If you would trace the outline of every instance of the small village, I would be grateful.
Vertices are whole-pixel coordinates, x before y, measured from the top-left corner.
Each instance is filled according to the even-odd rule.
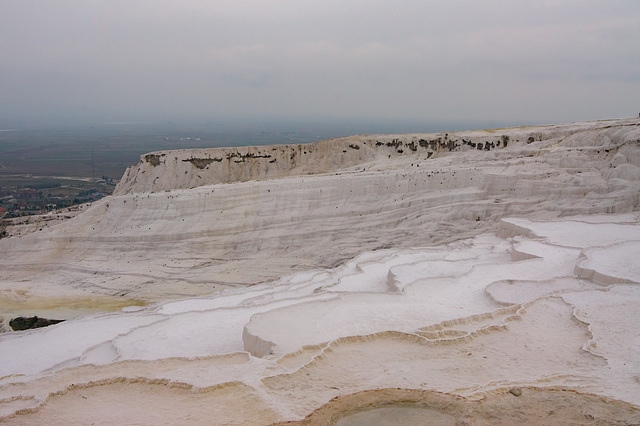
[[[94,201],[112,193],[116,183],[114,179],[106,177],[102,177],[98,179],[83,179],[79,178],[69,179],[22,176],[14,179],[0,178],[0,217],[5,219],[42,214],[76,205]]]

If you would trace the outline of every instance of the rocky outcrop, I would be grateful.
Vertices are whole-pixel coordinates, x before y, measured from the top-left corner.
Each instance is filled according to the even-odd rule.
[[[10,327],[15,331],[19,331],[38,328],[45,327],[63,322],[65,320],[48,319],[35,316],[31,317],[17,317],[13,319],[9,322]]]
[[[609,122],[592,122],[564,125],[544,126],[461,132],[421,134],[352,136],[299,145],[279,145],[163,151],[142,155],[140,162],[128,168],[113,194],[120,195],[129,193],[156,192],[177,189],[186,189],[213,184],[329,173],[361,167],[366,168],[368,164],[412,155],[416,161],[433,158],[458,152],[475,151],[479,154],[511,148],[532,150],[538,145],[559,142],[578,134],[581,142],[584,138],[584,132],[595,131],[603,133],[592,142],[599,144],[616,139],[616,133],[628,135],[629,131],[620,131],[625,126],[636,126],[636,120]]]
[[[191,188],[210,184],[239,182],[269,178],[328,173],[365,165],[379,159],[387,159],[398,156],[414,155],[420,158],[432,158],[440,153],[470,150],[488,151],[506,147],[510,138],[507,134],[485,132],[484,134],[454,134],[390,135],[356,136],[327,140],[305,145],[278,145],[258,147],[244,147],[165,151],[143,155],[140,162],[128,168],[114,194],[149,192]]]

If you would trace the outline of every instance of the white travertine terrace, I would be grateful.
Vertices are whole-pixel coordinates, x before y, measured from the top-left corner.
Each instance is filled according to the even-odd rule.
[[[159,152],[143,156],[139,164],[129,168],[115,194],[96,203],[71,220],[29,234],[0,240],[0,308],[5,318],[21,315],[69,318],[66,322],[32,331],[0,333],[0,419],[17,424],[37,423],[49,418],[88,423],[91,418],[116,422],[119,415],[154,424],[142,402],[180,423],[185,413],[220,423],[266,424],[300,419],[336,397],[381,388],[432,390],[475,399],[516,388],[574,389],[640,406],[640,212],[640,120],[614,120],[574,124],[427,135],[357,136],[305,145]],[[106,312],[141,300],[148,305]],[[165,407],[177,397],[186,402],[183,407]],[[146,395],[138,402],[117,395]],[[91,406],[75,402],[79,396],[91,399]]]

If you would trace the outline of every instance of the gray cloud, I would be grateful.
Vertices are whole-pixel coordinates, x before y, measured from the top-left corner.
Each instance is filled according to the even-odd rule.
[[[501,121],[553,122],[631,116],[640,110],[640,3],[630,0],[593,1],[583,0],[526,2],[514,0],[400,1],[223,1],[193,0],[177,1],[86,0],[80,1],[0,0],[0,113],[3,119],[149,120],[230,117],[347,117],[396,120]]]

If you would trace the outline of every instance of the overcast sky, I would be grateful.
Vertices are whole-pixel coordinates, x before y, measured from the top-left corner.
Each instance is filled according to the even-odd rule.
[[[251,119],[259,118],[304,119],[357,118],[367,120],[552,123],[635,116],[640,112],[640,0],[525,0],[306,0],[144,0],[0,0],[0,125],[27,121],[74,122]]]

